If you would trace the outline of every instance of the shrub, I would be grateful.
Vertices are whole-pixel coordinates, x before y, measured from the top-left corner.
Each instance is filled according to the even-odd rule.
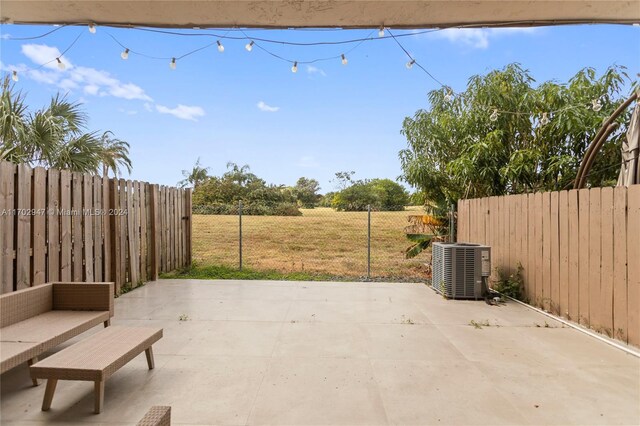
[[[257,216],[298,216],[302,215],[296,204],[292,203],[279,203],[271,205],[267,205],[253,202],[251,203],[243,204],[242,211],[242,215]],[[239,205],[236,203],[232,204],[214,203],[201,205],[194,205],[192,209],[194,214],[211,215],[239,215]]]
[[[523,288],[524,286],[522,274],[523,268],[519,262],[516,272],[506,277],[503,270],[497,268],[498,279],[493,286],[495,290],[502,294],[518,300],[523,300]]]

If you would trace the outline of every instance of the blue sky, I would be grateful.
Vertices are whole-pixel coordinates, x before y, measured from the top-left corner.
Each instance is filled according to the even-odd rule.
[[[338,59],[300,66],[294,75],[290,66],[255,47],[250,53],[245,50],[246,40],[221,40],[226,50],[220,54],[214,45],[178,61],[175,71],[170,69],[168,59],[153,59],[131,54],[126,62],[119,57],[123,49],[109,35],[131,49],[155,57],[176,57],[213,42],[215,38],[174,36],[134,30],[99,27],[94,35],[84,27],[65,27],[44,38],[19,41],[10,38],[37,36],[54,27],[2,25],[0,61],[3,73],[16,68],[21,72],[17,86],[25,92],[30,107],[42,107],[58,90],[85,104],[92,130],[109,130],[130,143],[134,170],[130,178],[173,186],[181,177],[181,170],[190,168],[199,156],[212,174],[222,174],[228,161],[250,165],[253,172],[271,183],[294,184],[300,175],[319,179],[323,192],[334,189],[331,180],[336,171],[354,170],[357,178],[397,178],[401,172],[397,154],[406,144],[400,132],[403,119],[428,106],[426,94],[439,86],[416,67],[406,69],[407,57],[392,39],[378,39],[363,43],[347,54],[348,64],[343,66]],[[540,82],[551,79],[565,81],[586,65],[601,71],[613,63],[626,66],[634,79],[640,71],[640,28],[630,26],[584,25],[527,29],[483,29],[449,30],[401,38],[402,45],[440,81],[457,91],[463,90],[469,77],[518,61]],[[248,36],[300,42],[345,40],[370,36],[370,30],[245,30]],[[299,62],[342,54],[354,45],[299,47],[259,43],[272,52]],[[64,51],[80,33],[80,37],[62,59],[68,66],[62,71],[52,64],[30,71]],[[225,30],[187,31],[191,33],[210,32],[225,34]],[[227,36],[244,36],[239,31],[228,31]],[[395,35],[407,33],[391,29]]]

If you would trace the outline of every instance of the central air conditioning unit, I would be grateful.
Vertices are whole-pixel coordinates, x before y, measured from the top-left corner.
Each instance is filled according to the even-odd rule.
[[[432,248],[432,287],[447,298],[458,299],[483,299],[488,288],[485,281],[491,274],[491,247],[482,245],[470,243],[456,243],[434,242]]]

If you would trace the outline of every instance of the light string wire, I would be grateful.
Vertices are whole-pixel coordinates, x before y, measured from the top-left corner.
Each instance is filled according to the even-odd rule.
[[[390,36],[372,37],[375,29],[368,33],[366,37],[336,41],[306,42],[291,42],[250,36],[246,31],[252,31],[239,28],[228,29],[224,34],[210,33],[188,33],[139,27],[125,27],[135,30],[178,36],[215,37],[216,41],[197,48],[175,57],[161,57],[151,55],[129,48],[108,31],[105,32],[113,41],[128,52],[151,60],[171,60],[174,66],[177,61],[216,45],[220,39],[239,40],[250,41],[255,46],[272,57],[288,63],[296,64],[311,64],[319,62],[340,59],[359,47],[365,42],[377,40],[392,39],[410,60],[407,65],[415,65],[442,88],[447,89],[447,96],[460,95],[438,79],[421,64],[399,41],[398,37],[406,37],[441,31],[448,28],[439,28],[400,34],[393,34],[389,28],[380,27],[387,30]],[[304,61],[298,61],[290,59],[275,53],[261,45],[261,43],[270,43],[283,45],[302,46],[337,45],[357,43],[354,46],[341,54]],[[512,111],[503,110],[490,106],[483,106],[488,111],[492,111],[491,118],[494,122],[498,114],[505,114],[534,116],[532,112]],[[86,25],[85,23],[77,24],[64,24],[52,30],[37,36],[16,38],[10,37],[8,41],[32,40],[46,37],[67,26]],[[83,34],[82,30],[71,44],[57,57],[34,68],[23,68],[21,72],[37,70],[59,59],[72,48]],[[565,107],[552,111],[541,111],[540,114],[554,114],[585,106],[583,104]],[[242,36],[228,36],[231,31],[242,33]],[[459,26],[455,28],[467,28],[472,26]],[[14,70],[12,75],[16,76],[17,70]],[[591,103],[595,105],[596,100]]]

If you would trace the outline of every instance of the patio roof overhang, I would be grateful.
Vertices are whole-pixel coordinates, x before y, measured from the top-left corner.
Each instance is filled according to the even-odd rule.
[[[332,27],[355,28],[385,26],[399,28],[418,28],[464,26],[503,25],[515,26],[550,25],[577,23],[640,23],[640,4],[639,0],[572,1],[568,0],[518,1],[506,0],[502,1],[384,0],[238,0],[191,0],[157,1],[85,0],[1,0],[0,17],[2,23],[45,24],[72,24],[93,22],[97,24],[121,26],[145,26],[178,28],[209,27],[260,27],[264,28],[313,27]]]

